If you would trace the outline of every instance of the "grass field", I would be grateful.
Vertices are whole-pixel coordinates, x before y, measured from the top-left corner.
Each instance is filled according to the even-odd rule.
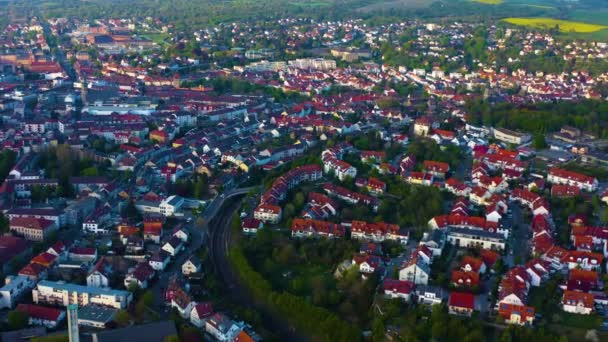
[[[357,8],[357,11],[365,13],[369,13],[375,11],[385,11],[405,9],[410,9],[425,8],[429,6],[434,0],[389,0],[387,1],[382,1],[376,2]]]
[[[581,21],[604,25],[608,25],[608,9],[599,9],[595,10],[574,10],[568,14],[568,20]]]
[[[315,0],[311,1],[301,1],[289,2],[290,5],[302,7],[309,7],[316,8],[327,7],[331,5],[331,3],[327,1],[318,0]]]
[[[143,33],[142,36],[151,40],[156,43],[160,45],[163,45],[167,43],[166,40],[170,35],[167,33]]]
[[[504,0],[469,0],[471,1],[485,4],[492,5],[498,5],[504,2]]]
[[[590,33],[606,29],[608,29],[608,26],[572,21],[562,20],[550,18],[506,18],[502,20],[514,25],[531,27],[541,29],[548,29],[556,27],[554,26],[559,26],[560,32],[569,33],[567,32],[582,33]]]

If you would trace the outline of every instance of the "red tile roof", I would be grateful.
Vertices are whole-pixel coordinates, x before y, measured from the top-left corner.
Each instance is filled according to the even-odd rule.
[[[27,313],[29,317],[49,321],[56,321],[61,317],[62,310],[37,305],[29,304],[19,304],[15,310],[22,312]]]
[[[449,306],[460,308],[466,308],[464,309],[474,310],[475,306],[475,298],[473,294],[469,293],[464,293],[452,291],[450,295],[449,300]]]

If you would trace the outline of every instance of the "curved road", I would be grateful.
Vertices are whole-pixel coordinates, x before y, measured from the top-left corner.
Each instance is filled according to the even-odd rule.
[[[306,339],[296,333],[294,328],[290,326],[283,318],[277,316],[271,312],[264,306],[256,302],[252,297],[248,288],[241,283],[239,277],[232,268],[227,256],[229,248],[231,224],[232,218],[239,208],[241,199],[232,201],[223,201],[217,214],[208,224],[209,239],[207,241],[210,257],[219,279],[224,285],[232,300],[241,306],[253,308],[262,315],[262,320],[267,330],[275,332],[280,340],[293,341],[305,341]],[[235,197],[238,195],[234,195],[230,197]]]

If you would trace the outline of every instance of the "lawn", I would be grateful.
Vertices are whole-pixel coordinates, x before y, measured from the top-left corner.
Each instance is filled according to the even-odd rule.
[[[170,35],[167,33],[143,33],[142,36],[151,40],[159,45],[163,45],[167,43],[166,40]]]
[[[559,26],[560,32],[569,33],[567,32],[584,33],[590,33],[606,29],[608,29],[608,26],[572,21],[562,20],[550,18],[506,18],[502,20],[511,24],[542,29],[550,29]]]

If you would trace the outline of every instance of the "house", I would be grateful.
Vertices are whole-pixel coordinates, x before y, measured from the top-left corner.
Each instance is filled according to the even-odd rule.
[[[214,314],[214,311],[211,303],[207,302],[203,303],[197,303],[191,311],[190,316],[190,322],[195,326],[199,328],[203,327],[207,318]]]
[[[115,320],[114,319],[119,310],[112,308],[94,304],[88,304],[78,308],[78,326],[90,327],[99,329],[103,329],[109,327],[111,322]]]
[[[12,269],[13,263],[10,261],[21,258],[25,260],[31,255],[31,242],[19,237],[5,235],[0,237],[0,263],[2,264],[1,269],[4,274],[16,271]]]
[[[581,190],[591,192],[596,191],[599,185],[598,180],[594,177],[589,176],[575,172],[556,168],[551,168],[547,176],[547,182],[555,184],[568,185],[577,187]]]
[[[30,291],[35,284],[30,278],[26,276],[19,275],[17,276],[7,276],[5,279],[5,284],[0,290],[0,309],[7,308],[13,308],[17,303],[24,295]]]
[[[172,232],[172,236],[179,238],[183,243],[187,244],[189,240],[190,235],[188,231],[180,225],[178,225],[178,226],[174,228]]]
[[[24,217],[16,217],[11,219],[9,224],[10,230],[19,236],[21,236],[28,240],[35,241],[44,241],[51,232],[55,231],[58,227],[53,221],[42,218]]]
[[[57,242],[52,245],[52,246],[48,248],[46,252],[54,255],[58,257],[63,255],[67,252],[67,248],[65,244],[61,241],[57,241]]]
[[[163,218],[159,216],[145,216],[143,222],[143,235],[145,241],[151,241],[158,244],[162,238],[163,228]]]
[[[224,342],[229,342],[233,341],[236,337],[243,329],[243,327],[237,324],[224,315],[219,313],[215,313],[205,321],[205,331],[214,337],[217,341]]]
[[[441,304],[447,297],[446,291],[442,288],[437,286],[424,285],[420,285],[416,287],[417,302],[421,304],[430,305]]]
[[[161,250],[151,255],[148,261],[148,262],[153,269],[157,271],[162,271],[166,268],[169,263],[171,259],[171,254],[170,254],[164,250]]]
[[[428,117],[424,116],[419,118],[414,121],[414,134],[417,136],[426,136],[430,134],[433,124],[433,120]]]
[[[43,280],[38,283],[32,292],[32,299],[35,304],[43,303],[51,305],[66,306],[70,304],[86,305],[90,303],[111,307],[118,309],[125,309],[130,303],[132,299],[132,293],[126,291],[103,288],[90,287],[69,283]]]
[[[18,273],[18,275],[27,277],[31,280],[35,282],[39,280],[46,279],[48,272],[48,268],[44,266],[37,263],[30,262],[30,263],[22,268]]]
[[[383,291],[386,297],[393,299],[399,298],[406,302],[409,302],[415,286],[412,282],[408,281],[394,280],[395,279],[386,278],[383,282]]]
[[[359,271],[365,274],[369,274],[373,273],[381,267],[382,267],[384,263],[380,257],[374,255],[364,254],[356,254],[353,256],[352,265],[359,265]]]
[[[449,171],[449,166],[447,163],[435,161],[427,160],[426,159],[423,163],[423,171],[432,175],[437,178],[439,178],[444,179]]]
[[[175,213],[179,212],[185,201],[183,197],[173,195],[163,200],[159,205],[159,209],[161,214],[166,217],[170,217],[175,215]]]
[[[474,289],[478,288],[480,284],[480,277],[479,273],[469,271],[453,270],[451,276],[451,285],[455,287],[461,288],[465,288]]]
[[[381,242],[387,240],[392,240],[403,244],[407,244],[409,238],[409,234],[406,230],[402,229],[397,225],[383,222],[371,223],[355,220],[351,221],[351,237],[354,239],[362,239],[377,242]]]
[[[475,298],[473,294],[454,291],[450,293],[448,304],[449,314],[465,316],[470,317],[475,309]]]
[[[47,252],[43,252],[32,258],[30,262],[34,264],[38,264],[48,268],[52,267],[58,260],[58,257],[53,254]]]
[[[506,323],[510,324],[523,325],[532,325],[534,321],[535,317],[535,311],[533,307],[521,305],[517,305],[505,303],[500,303],[498,309],[498,315],[504,319]]]
[[[580,194],[580,188],[576,186],[568,185],[554,184],[551,188],[551,197],[561,198],[574,197],[579,196]]]
[[[410,261],[406,262],[404,266],[399,270],[399,280],[405,280],[410,281],[417,285],[427,285],[430,277],[430,268],[428,263],[424,262],[422,258],[412,258]]]
[[[291,231],[292,237],[300,238],[319,237],[330,238],[343,237],[345,234],[345,228],[342,226],[331,222],[325,221],[305,219],[296,218],[292,220]]]
[[[576,268],[580,268],[586,270],[592,270],[596,271],[600,270],[602,264],[604,259],[602,254],[576,250],[578,251],[568,251],[563,257],[561,261],[571,270]]]
[[[249,217],[242,219],[242,229],[244,233],[247,233],[256,234],[258,230],[263,228],[263,223],[262,221],[255,218]]]
[[[534,259],[526,263],[526,271],[530,278],[530,284],[533,286],[540,286],[542,282],[548,279],[551,271],[550,262],[540,259]]]
[[[189,318],[192,310],[196,303],[192,299],[190,295],[182,289],[179,288],[175,290],[171,299],[171,307],[176,308],[179,314],[183,318]]]
[[[162,245],[162,250],[167,252],[168,253],[173,257],[180,253],[182,251],[183,247],[183,242],[177,237],[171,237],[167,242]]]
[[[282,215],[282,211],[281,207],[277,205],[265,204],[260,204],[254,211],[254,218],[260,221],[269,223],[273,224],[277,224],[281,219]]]
[[[97,258],[97,252],[96,248],[88,247],[71,247],[68,252],[68,258],[73,261],[77,261],[85,263],[90,263],[94,262]]]
[[[140,262],[125,276],[124,283],[125,287],[128,288],[131,286],[136,285],[141,289],[146,289],[153,278],[155,274],[155,270],[146,262]]]
[[[16,307],[16,311],[22,312],[27,314],[29,321],[29,325],[34,325],[43,326],[47,328],[52,329],[56,328],[60,322],[64,320],[66,316],[65,311],[54,308],[30,304],[20,304]]]
[[[566,289],[572,291],[589,292],[598,288],[599,286],[599,276],[597,272],[593,271],[588,271],[580,269],[571,269],[569,273],[568,279],[566,285]]]
[[[505,249],[505,245],[506,243],[504,234],[500,233],[477,229],[465,228],[451,227],[448,229],[447,242],[460,248],[480,248],[500,251]]]
[[[87,283],[87,286],[96,287],[109,287],[110,278],[112,271],[112,267],[105,257],[101,257],[98,261],[89,272],[86,279]]]
[[[405,179],[408,183],[416,185],[432,186],[434,179],[432,174],[431,174],[420,172],[413,171],[409,173]]]
[[[562,303],[562,308],[565,312],[577,314],[588,315],[592,313],[594,308],[594,295],[590,293],[586,293],[566,290],[563,294]]]
[[[460,268],[463,270],[461,271],[478,273],[482,274],[486,272],[486,266],[483,260],[481,259],[469,256],[465,256],[460,263]]]
[[[192,256],[186,260],[181,266],[182,274],[187,276],[196,273],[200,273],[202,270],[202,264],[200,260],[195,256]]]

